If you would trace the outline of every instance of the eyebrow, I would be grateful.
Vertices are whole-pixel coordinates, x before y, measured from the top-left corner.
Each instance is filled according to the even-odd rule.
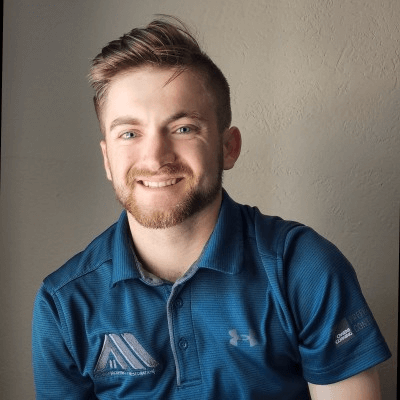
[[[182,118],[188,118],[196,120],[200,122],[204,122],[207,120],[197,112],[180,111],[174,114],[166,119],[165,124],[167,125],[173,122]],[[141,125],[141,121],[136,118],[129,116],[123,116],[117,118],[113,120],[110,126],[110,132],[116,127],[120,125]]]
[[[171,117],[167,118],[166,123],[167,124],[169,124],[173,122],[182,118],[188,118],[200,121],[201,122],[203,122],[207,120],[203,117],[197,112],[194,111],[190,112],[182,111],[172,115]]]
[[[116,127],[120,125],[140,125],[140,121],[138,119],[128,116],[122,116],[124,117],[119,117],[113,120],[110,126],[110,131],[111,131]]]

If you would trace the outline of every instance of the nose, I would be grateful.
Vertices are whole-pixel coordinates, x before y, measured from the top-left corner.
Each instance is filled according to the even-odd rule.
[[[144,164],[143,167],[153,172],[157,171],[164,166],[171,163],[175,163],[176,157],[171,140],[164,133],[160,131],[148,136],[146,139],[146,143],[143,149],[142,159]]]

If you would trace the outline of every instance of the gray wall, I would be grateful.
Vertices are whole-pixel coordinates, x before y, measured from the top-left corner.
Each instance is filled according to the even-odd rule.
[[[234,124],[242,128],[243,150],[237,166],[225,175],[225,187],[236,201],[258,206],[263,212],[301,221],[311,226],[336,244],[353,263],[366,296],[393,353],[397,353],[397,320],[399,189],[400,111],[400,2],[396,0],[323,1],[307,0],[230,0],[104,1],[6,0],[4,6],[4,42],[1,191],[1,304],[0,377],[1,399],[34,399],[30,353],[30,326],[33,299],[42,279],[83,247],[117,218],[120,211],[104,173],[98,144],[100,137],[91,101],[92,93],[86,82],[89,61],[106,43],[132,28],[149,22],[155,12],[177,15],[193,26],[206,50],[226,74],[232,88]],[[379,367],[385,399],[394,399],[397,358],[393,358]]]

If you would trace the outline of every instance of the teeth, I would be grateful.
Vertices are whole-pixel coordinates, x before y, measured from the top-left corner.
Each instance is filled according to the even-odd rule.
[[[146,181],[142,181],[145,186],[147,187],[154,188],[158,188],[173,185],[177,182],[177,179],[172,179],[162,182],[156,182]]]

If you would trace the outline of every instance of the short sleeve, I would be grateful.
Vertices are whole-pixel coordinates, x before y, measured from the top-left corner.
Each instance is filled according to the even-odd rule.
[[[388,359],[391,355],[382,335],[363,295],[354,270],[348,261],[334,245],[309,228],[301,226],[291,229],[286,238],[283,259],[285,278],[287,285],[287,297],[297,332],[299,351],[301,358],[304,378],[311,383],[324,385],[344,380]]]
[[[47,292],[43,284],[36,297],[34,306],[32,330],[32,357],[36,395],[36,399],[40,400],[53,399],[61,399],[65,400],[72,399],[76,400],[81,399],[96,399],[93,390],[93,384],[90,378],[82,376],[79,371],[69,350],[67,343],[68,342],[66,330],[62,323],[62,319],[58,310],[53,296]]]

